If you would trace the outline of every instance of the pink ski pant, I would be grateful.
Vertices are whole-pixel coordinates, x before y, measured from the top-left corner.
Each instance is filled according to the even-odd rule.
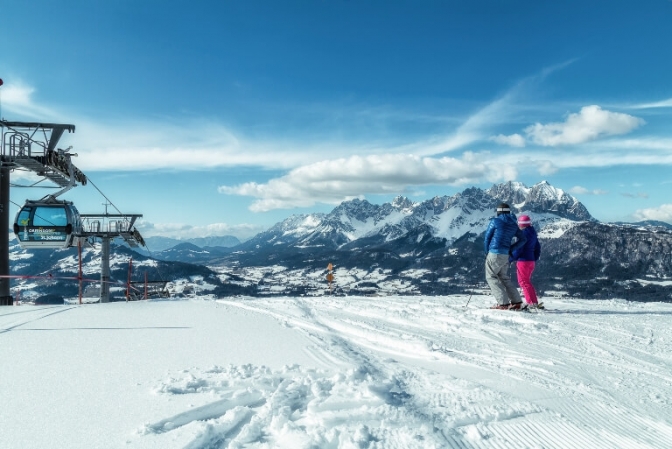
[[[516,265],[518,282],[523,291],[526,303],[531,304],[537,304],[538,302],[537,296],[534,287],[531,282],[531,276],[535,268],[535,261],[517,261]]]

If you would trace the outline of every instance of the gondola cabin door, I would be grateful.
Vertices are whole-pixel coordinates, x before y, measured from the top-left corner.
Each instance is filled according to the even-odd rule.
[[[50,249],[66,248],[72,245],[75,234],[81,232],[81,221],[78,211],[72,204],[67,202],[59,203],[49,203],[27,202],[17,214],[14,226],[14,231],[21,247],[25,249],[33,249],[37,248]]]

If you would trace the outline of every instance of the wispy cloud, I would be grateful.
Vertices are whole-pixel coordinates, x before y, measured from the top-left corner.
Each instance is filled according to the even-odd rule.
[[[63,121],[77,124],[77,135],[67,143],[74,142],[73,151],[80,154],[74,163],[83,171],[132,171],[162,169],[183,169],[192,170],[242,166],[270,169],[290,169],[323,160],[327,154],[342,157],[369,154],[411,153],[425,156],[448,153],[463,148],[483,138],[478,127],[485,126],[496,117],[502,102],[498,100],[465,118],[455,130],[444,135],[432,135],[422,139],[398,138],[384,141],[353,139],[332,136],[328,129],[323,139],[311,132],[311,138],[250,137],[218,121],[201,118],[176,120],[170,117],[152,119],[113,120],[95,121],[88,117],[77,117],[76,113],[64,113],[40,106],[33,99],[36,89],[23,84],[3,85],[3,103],[13,113],[31,121]],[[383,121],[392,117],[394,121],[402,120],[403,114],[377,112],[377,117]],[[431,117],[405,114],[409,119],[413,121],[432,121]],[[371,113],[362,106],[364,115],[371,121]],[[438,122],[447,122],[446,116],[433,119]],[[451,125],[458,119],[450,118]]]
[[[423,138],[403,136],[377,141],[375,136],[364,140],[361,133],[362,124],[351,123],[361,131],[357,139],[348,139],[348,122],[337,120],[339,131],[335,136],[327,124],[321,123],[325,135],[321,137],[314,129],[305,131],[311,137],[251,137],[217,121],[200,118],[189,120],[162,117],[155,120],[142,119],[98,121],[72,113],[64,114],[38,105],[33,98],[37,90],[24,83],[3,86],[3,98],[14,113],[36,120],[60,120],[66,114],[68,123],[77,123],[77,133],[74,151],[79,153],[76,166],[87,171],[106,170],[190,169],[243,166],[278,169],[288,169],[323,160],[327,154],[347,157],[358,155],[411,153],[421,156],[437,156],[463,149],[486,138],[488,128],[507,120],[507,115],[530,79],[525,79],[494,100],[462,118],[453,110],[451,117],[420,115],[411,111],[398,111],[390,107],[377,108],[366,105],[347,105],[347,117],[364,117],[369,129],[374,122],[384,129],[385,123],[424,122],[444,123],[454,128],[441,135],[434,133]],[[292,110],[294,114],[304,113],[300,106],[294,105]],[[329,116],[329,110],[323,106],[318,116]],[[311,118],[316,115],[312,109]]]
[[[153,223],[142,219],[137,222],[136,226],[144,237],[148,237],[157,235],[174,238],[181,239],[191,238],[195,236],[204,237],[212,236],[233,235],[243,240],[250,238],[263,231],[266,227],[250,224],[241,224],[233,225],[225,223],[215,223],[202,226],[194,226],[183,223]]]
[[[596,142],[592,144],[592,148],[608,148],[622,150],[635,150],[650,151],[654,154],[660,154],[661,156],[665,156],[667,151],[668,152],[672,151],[672,138],[666,137],[648,136],[632,139],[626,139],[610,140],[603,142]]]
[[[544,160],[536,159],[532,161],[532,165],[535,166],[537,171],[540,175],[545,176],[553,174],[557,172],[559,168],[555,163],[550,160]]]
[[[77,123],[77,133],[73,151],[80,154],[74,163],[86,173],[91,171],[196,170],[243,166],[288,171],[284,176],[261,183],[253,182],[237,185],[223,185],[218,189],[221,193],[251,197],[255,200],[250,209],[257,211],[306,206],[319,202],[335,204],[345,199],[379,193],[405,193],[428,185],[454,185],[514,179],[521,170],[533,170],[542,175],[549,175],[566,168],[601,167],[623,164],[672,164],[672,138],[654,136],[625,139],[620,137],[643,125],[642,118],[604,109],[596,105],[586,106],[559,122],[538,122],[510,135],[491,133],[497,126],[511,123],[519,102],[535,84],[571,61],[523,80],[494,100],[456,122],[456,113],[440,119],[450,128],[444,133],[379,141],[349,140],[345,137],[320,140],[313,132],[309,140],[294,136],[282,138],[246,135],[216,120],[160,118],[155,120],[111,121],[100,122],[85,118],[68,121]],[[57,116],[54,111],[39,107],[32,99],[35,89],[22,85],[3,91],[3,101],[11,95],[13,107],[36,115],[40,111]],[[507,151],[489,151],[493,142],[510,147]],[[383,117],[394,115],[394,110],[369,112]],[[557,146],[563,146],[563,153],[557,151]],[[582,194],[601,194],[595,191]]]
[[[0,89],[0,98],[3,111],[3,116],[8,113],[25,117],[35,120],[39,120],[52,119],[58,116],[57,112],[47,107],[37,104],[33,99],[36,89],[19,80],[18,81],[5,83]]]
[[[631,108],[636,109],[649,109],[664,108],[668,108],[672,107],[672,98],[660,101],[647,103],[642,103],[631,106]]]
[[[577,195],[605,195],[609,192],[601,189],[595,189],[591,190],[581,186],[575,186],[569,189],[569,193]]]
[[[507,112],[523,88],[524,83],[520,83],[499,97],[464,118],[463,122],[453,131],[446,133],[446,136],[430,141],[422,141],[406,147],[396,149],[398,153],[411,152],[419,156],[440,156],[457,150],[466,148],[470,145],[485,139],[490,128],[502,122],[507,120]]]
[[[215,122],[204,120],[187,120],[176,123],[168,119],[162,122],[110,123],[103,125],[86,121],[79,128],[78,137],[85,144],[85,151],[79,151],[79,156],[76,162],[79,168],[85,171],[110,170],[130,171],[160,169],[207,169],[219,167],[254,166],[265,168],[289,168],[304,162],[307,156],[301,149],[287,143],[250,141],[239,135],[227,127]]]
[[[636,220],[655,220],[667,222],[672,224],[672,204],[664,204],[656,208],[640,209],[636,211],[633,215]]]
[[[256,198],[250,208],[254,211],[266,211],[279,208],[306,207],[318,202],[336,204],[344,200],[368,194],[387,193],[400,193],[424,185],[459,185],[489,181],[511,180],[516,178],[520,157],[515,157],[509,162],[504,162],[501,158],[482,151],[478,153],[467,151],[460,157],[440,157],[447,153],[466,148],[479,142],[486,141],[489,129],[496,125],[507,121],[512,106],[529,84],[534,83],[571,63],[570,61],[544,71],[540,74],[521,81],[498,98],[468,116],[460,126],[443,138],[392,148],[374,155],[364,152],[348,157],[306,164],[292,170],[286,175],[263,184],[253,182],[232,186],[220,186],[219,191],[224,194],[248,196]],[[549,159],[529,162],[548,175],[558,169]],[[502,138],[510,145],[524,146],[524,139],[521,135],[503,136],[494,137],[495,141]]]
[[[638,199],[645,199],[649,197],[648,193],[643,192],[633,193],[626,192],[622,192],[621,195],[622,196],[629,198]]]
[[[413,186],[424,185],[458,185],[471,182],[513,180],[518,175],[515,166],[503,164],[493,164],[482,158],[477,158],[471,153],[467,153],[461,158],[432,158],[398,154],[369,156],[353,156],[349,158],[324,161],[300,167],[291,171],[285,176],[270,180],[267,184],[247,183],[234,186],[220,186],[219,191],[224,194],[248,196],[256,199],[249,209],[259,212],[282,208],[307,207],[319,202],[330,204],[337,204],[345,200],[360,196],[364,193],[379,194],[402,192]]]

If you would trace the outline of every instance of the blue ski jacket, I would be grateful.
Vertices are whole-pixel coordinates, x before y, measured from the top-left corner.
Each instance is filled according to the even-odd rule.
[[[518,227],[516,215],[512,214],[502,214],[491,219],[488,227],[485,232],[484,247],[485,253],[492,253],[509,255],[511,251],[515,250],[523,246],[526,240],[524,233]],[[517,241],[512,245],[512,241],[513,237],[517,237]]]
[[[532,226],[527,226],[522,231],[526,238],[525,244],[512,251],[511,260],[532,261],[537,261],[540,256],[541,246],[539,242],[535,228]]]

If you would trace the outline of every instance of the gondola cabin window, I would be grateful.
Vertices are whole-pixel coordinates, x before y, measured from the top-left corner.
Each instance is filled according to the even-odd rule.
[[[67,216],[64,208],[60,207],[41,207],[37,206],[35,212],[33,222],[33,226],[52,226],[65,227],[68,223]]]
[[[20,212],[17,218],[17,224],[20,226],[28,226],[30,223],[30,214],[32,210],[32,208],[30,208],[24,207]]]
[[[24,248],[64,248],[70,246],[73,240],[72,234],[74,230],[79,232],[81,225],[76,209],[71,204],[27,204],[17,214],[14,229],[20,244]]]

